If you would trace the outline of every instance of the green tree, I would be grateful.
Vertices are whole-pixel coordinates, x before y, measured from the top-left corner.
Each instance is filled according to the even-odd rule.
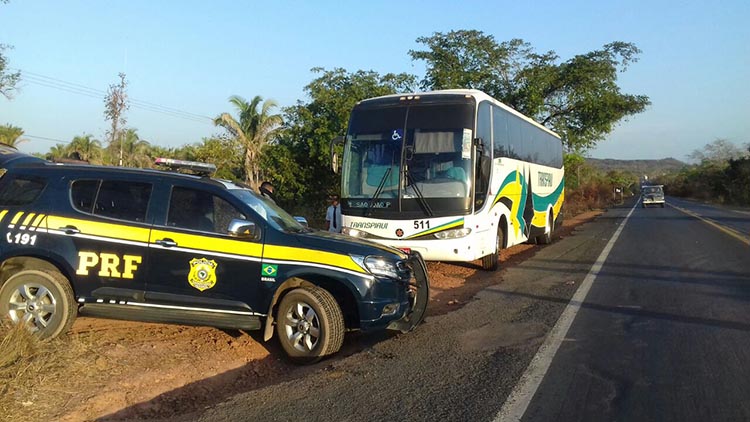
[[[727,196],[730,202],[745,206],[750,205],[750,147],[748,147],[746,155],[742,158],[730,159],[729,164],[725,172],[726,178],[729,182],[727,186]]]
[[[105,114],[105,120],[110,122],[110,127],[107,132],[108,138],[108,147],[111,152],[118,152],[112,157],[118,157],[115,161],[120,165],[124,165],[124,158],[123,129],[127,121],[124,113],[129,109],[128,97],[126,92],[127,84],[124,73],[118,73],[120,80],[119,84],[111,84],[104,99],[105,107],[104,116]],[[115,148],[116,143],[120,144]]]
[[[122,132],[120,142],[109,145],[110,162],[120,162],[120,151],[122,151],[122,166],[128,167],[149,168],[152,164],[151,146],[147,141],[140,139],[136,129],[128,128]]]
[[[21,143],[26,141],[26,139],[21,138],[25,132],[22,128],[14,126],[10,124],[5,125],[0,127],[0,143],[16,147]]]
[[[197,161],[214,164],[217,168],[215,177],[225,179],[236,181],[242,180],[243,172],[243,149],[234,139],[223,137],[212,137],[210,138],[204,138],[201,143],[192,146],[194,155],[191,159]]]
[[[724,167],[728,166],[730,160],[735,160],[750,156],[750,153],[726,139],[719,138],[708,144],[701,149],[694,150],[688,157],[700,163],[704,163],[709,162]]]
[[[264,102],[261,96],[256,96],[249,102],[239,96],[233,96],[228,100],[238,110],[238,119],[227,113],[223,113],[214,119],[214,124],[226,130],[228,134],[244,148],[245,181],[251,186],[257,189],[261,182],[262,174],[260,159],[264,146],[270,143],[279,127],[283,121],[281,115],[271,114],[273,109],[278,105],[271,99]]]
[[[575,153],[566,153],[564,156],[565,180],[565,185],[566,189],[576,189],[580,186],[581,180],[581,173],[584,168],[586,163],[585,159],[581,154]]]
[[[617,84],[617,74],[626,70],[628,65],[636,61],[640,51],[633,43],[613,42],[605,45],[602,49],[579,55],[561,63],[555,51],[537,53],[529,43],[519,39],[499,43],[491,36],[475,30],[461,30],[444,33],[438,32],[429,37],[420,37],[416,41],[426,46],[426,50],[413,50],[409,52],[413,60],[424,60],[427,66],[426,74],[421,83],[422,89],[476,88],[481,90],[554,130],[561,135],[568,151],[585,152],[612,131],[617,123],[630,116],[642,112],[651,103],[647,96],[622,94]]]
[[[620,188],[622,193],[624,194],[627,192],[632,192],[632,188],[638,183],[638,177],[631,172],[616,170],[612,170],[607,173],[606,177],[609,181],[611,187],[614,189]]]
[[[11,72],[7,69],[8,63],[6,56],[2,53],[12,47],[4,44],[0,44],[0,92],[5,98],[10,99],[12,98],[12,94],[15,89],[16,84],[20,77],[20,72]]]
[[[314,68],[312,72],[319,75],[304,88],[311,101],[298,103],[285,109],[285,125],[277,143],[269,148],[263,160],[267,178],[277,185],[275,193],[286,207],[293,210],[298,203],[305,203],[315,208],[325,203],[327,194],[339,192],[339,178],[331,170],[329,145],[333,138],[345,133],[351,110],[357,102],[370,97],[412,91],[416,84],[416,77],[406,74],[390,74],[381,75],[373,71],[348,72],[340,68],[329,70]]]
[[[102,151],[101,142],[93,138],[92,135],[85,134],[83,135],[74,137],[70,144],[67,147],[67,151],[70,156],[77,156],[77,159],[95,164],[102,164]]]
[[[56,144],[55,146],[51,147],[49,151],[45,156],[46,159],[52,161],[57,161],[68,158],[68,154],[67,145],[63,144]]]

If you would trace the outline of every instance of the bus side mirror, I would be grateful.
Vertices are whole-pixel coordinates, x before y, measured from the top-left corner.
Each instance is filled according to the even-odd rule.
[[[330,146],[330,153],[332,169],[335,174],[337,174],[339,165],[338,164],[338,155],[336,150],[338,146],[343,146],[346,139],[342,136],[338,136],[332,140],[331,139]]]

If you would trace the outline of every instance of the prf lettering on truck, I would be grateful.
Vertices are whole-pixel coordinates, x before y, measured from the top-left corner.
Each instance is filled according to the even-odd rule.
[[[116,254],[108,253],[100,253],[83,251],[79,251],[79,264],[76,273],[77,275],[88,276],[91,268],[99,267],[98,275],[102,277],[108,277],[129,279],[133,279],[133,274],[138,268],[138,264],[142,263],[142,257],[133,255],[122,255],[122,257]]]

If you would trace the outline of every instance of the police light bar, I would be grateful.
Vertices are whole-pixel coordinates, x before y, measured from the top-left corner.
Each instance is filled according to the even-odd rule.
[[[181,160],[166,158],[155,158],[155,164],[169,168],[169,169],[179,171],[179,170],[188,171],[203,175],[213,175],[216,171],[216,166],[212,164],[192,161]]]

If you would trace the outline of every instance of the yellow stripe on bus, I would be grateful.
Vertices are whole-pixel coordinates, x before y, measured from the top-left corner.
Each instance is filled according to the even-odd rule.
[[[8,212],[7,210],[3,210],[1,211],[0,212],[0,220],[1,220],[5,217]]]

